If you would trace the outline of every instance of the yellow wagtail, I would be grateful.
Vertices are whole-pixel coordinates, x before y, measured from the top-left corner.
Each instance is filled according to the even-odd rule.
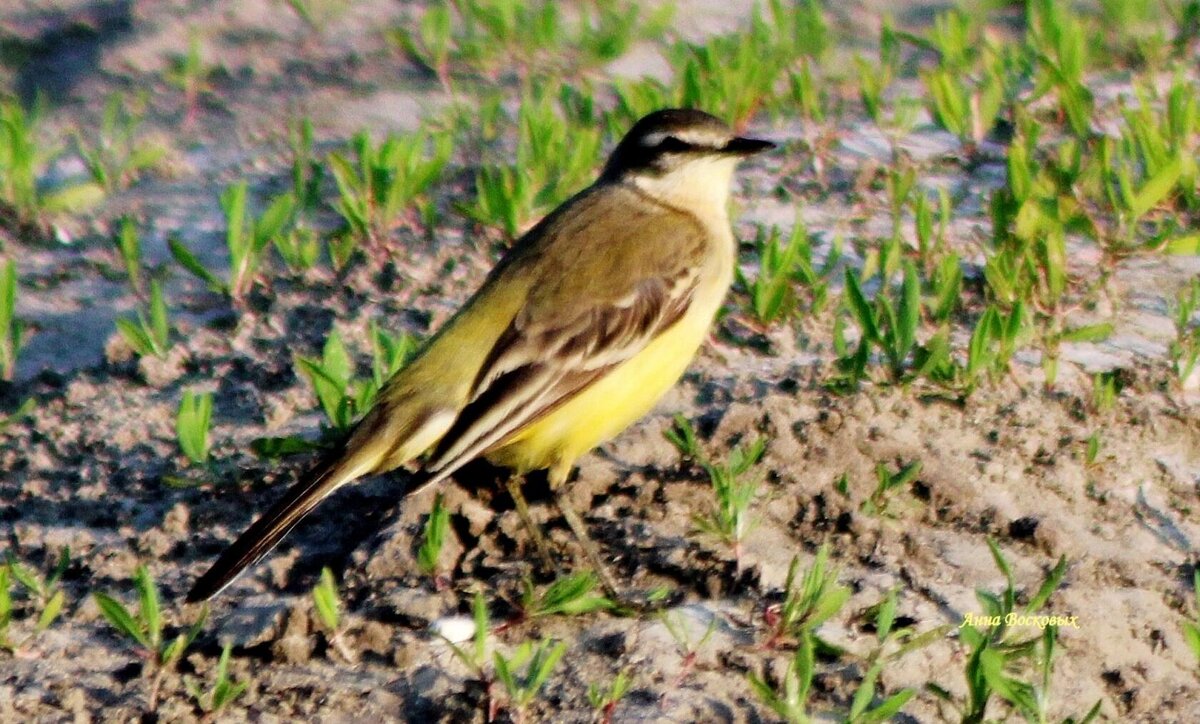
[[[692,109],[656,111],[637,122],[615,149],[597,181],[551,213],[512,246],[479,289],[429,341],[420,354],[386,384],[375,403],[338,448],[328,454],[226,550],[188,593],[188,601],[208,600],[276,545],[297,522],[335,489],[362,476],[387,471],[419,460],[427,484],[437,483],[477,456],[514,471],[508,489],[542,556],[547,557],[544,541],[530,517],[519,486],[527,472],[546,468],[561,511],[611,594],[615,589],[579,517],[560,494],[577,459],[648,412],[679,379],[705,338],[733,278],[736,250],[727,209],[733,171],[739,159],[774,147],[769,141],[738,137],[718,118]]]

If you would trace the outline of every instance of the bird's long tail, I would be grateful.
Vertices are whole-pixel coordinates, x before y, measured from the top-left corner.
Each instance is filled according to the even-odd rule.
[[[197,580],[187,595],[188,603],[210,599],[224,589],[246,568],[262,558],[307,514],[338,487],[371,471],[372,465],[357,455],[347,454],[343,448],[328,454],[319,462],[273,506],[254,523],[231,545],[225,550],[207,572]]]

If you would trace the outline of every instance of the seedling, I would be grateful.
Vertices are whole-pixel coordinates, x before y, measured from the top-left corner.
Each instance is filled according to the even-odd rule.
[[[976,595],[982,609],[977,622],[966,622],[958,628],[960,641],[969,649],[966,668],[968,699],[960,709],[963,722],[981,722],[985,720],[989,702],[994,695],[1008,702],[1028,721],[1046,721],[1059,618],[1069,623],[1071,616],[1038,617],[1040,611],[1060,585],[1066,572],[1066,561],[1063,557],[1045,577],[1037,591],[1024,607],[1018,608],[1014,577],[1010,567],[996,543],[989,538],[987,542],[995,562],[1006,579],[1006,586],[999,595],[978,588]],[[1042,630],[1031,638],[1017,639],[1013,634],[1016,625],[1031,617]],[[940,698],[953,704],[953,697],[944,689],[932,683],[928,689]],[[1079,722],[1090,722],[1098,714],[1100,702],[1097,703]],[[1031,682],[1022,675],[1035,677]]]
[[[435,584],[438,590],[445,590],[448,586],[448,581],[440,567],[440,559],[449,525],[449,515],[444,503],[442,494],[438,493],[435,498],[433,505],[425,525],[421,545],[418,551],[418,564],[421,570],[427,574],[434,577]]]
[[[675,10],[674,3],[665,3],[643,16],[644,8],[635,2],[606,0],[582,9],[577,27],[577,40],[568,44],[571,48],[577,48],[581,57],[577,63],[588,66],[610,62],[624,55],[638,40],[651,40],[659,38],[671,28]]]
[[[39,138],[38,128],[41,114],[41,102],[27,112],[17,101],[0,100],[0,208],[11,208],[20,223],[37,226],[44,214],[79,211],[97,203],[104,197],[104,189],[91,181],[69,183],[56,190],[47,192],[40,187],[41,176],[47,163],[58,151],[55,147]]]
[[[133,580],[138,596],[138,610],[135,615],[119,600],[103,592],[93,592],[93,597],[102,614],[112,627],[145,652],[145,672],[152,672],[147,705],[147,710],[152,713],[156,710],[161,687],[165,675],[176,666],[200,632],[209,612],[206,604],[194,623],[185,631],[168,641],[164,636],[165,623],[162,616],[158,593],[154,580],[146,566],[139,564]]]
[[[700,444],[694,428],[688,419],[680,413],[675,413],[673,426],[664,431],[664,437],[676,447],[684,459],[698,463],[706,459],[704,452]]]
[[[445,91],[449,93],[453,92],[451,83],[450,64],[452,45],[457,43],[452,37],[452,13],[450,4],[445,2],[431,4],[423,13],[415,31],[399,26],[388,35],[406,54],[423,65],[435,74]]]
[[[1183,626],[1183,632],[1186,643],[1193,654],[1198,666],[1200,666],[1200,567],[1193,569],[1193,591],[1195,608],[1196,612],[1193,619],[1184,621]]]
[[[494,80],[503,59],[507,58],[515,65],[529,66],[535,64],[538,51],[549,53],[561,47],[566,37],[558,6],[549,2],[452,3],[444,1],[432,4],[421,21],[418,35],[401,28],[393,33],[394,40],[408,54],[434,71],[446,89],[452,91],[450,76],[451,65],[461,65]],[[451,6],[461,22],[455,26]]]
[[[255,219],[247,216],[247,206],[248,182],[242,181],[226,189],[221,198],[221,206],[225,214],[227,225],[226,244],[230,257],[230,279],[226,289],[227,294],[236,301],[241,299],[253,283],[265,251],[270,241],[280,235],[293,214],[294,200],[288,195],[281,195],[270,204],[261,217]]]
[[[1118,393],[1117,375],[1113,372],[1106,372],[1093,375],[1092,405],[1094,410],[1099,414],[1103,414],[1112,410],[1115,404]]]
[[[767,326],[798,313],[795,285],[797,281],[810,290],[812,311],[818,311],[824,307],[828,293],[828,272],[838,260],[836,253],[832,253],[820,270],[814,267],[809,236],[798,215],[785,246],[781,244],[781,231],[775,226],[768,233],[760,226],[754,243],[759,259],[759,273],[751,282],[739,266],[735,271],[738,283],[750,297],[752,314],[761,323]]]
[[[497,678],[504,686],[508,701],[508,706],[517,724],[523,724],[526,720],[528,708],[567,649],[566,643],[543,639],[535,646],[532,642],[526,641],[521,643],[511,657],[506,657],[498,651],[493,652],[493,661]]]
[[[1168,347],[1168,354],[1175,379],[1181,385],[1191,377],[1200,359],[1200,326],[1192,322],[1196,311],[1200,304],[1200,278],[1193,278],[1188,286],[1177,293],[1175,306],[1171,309],[1176,335]]]
[[[931,111],[938,124],[958,137],[971,148],[977,147],[994,125],[1001,109],[1004,98],[1003,81],[994,73],[985,71],[978,83],[968,85],[963,76],[953,70],[941,68],[924,73],[923,77],[932,102]]]
[[[315,33],[322,33],[327,25],[346,11],[349,6],[348,0],[285,0],[287,6]]]
[[[823,54],[829,43],[828,26],[817,2],[788,3],[772,0],[767,5],[767,15],[757,5],[752,11],[749,26],[745,31],[709,37],[703,45],[677,41],[667,52],[679,87],[674,101],[681,106],[704,108],[730,121],[738,128],[744,126],[759,108],[775,104],[778,80],[787,77],[787,71],[799,62],[816,59]]]
[[[191,390],[185,390],[178,409],[176,421],[176,434],[181,450],[191,463],[198,465],[207,464],[209,456],[209,432],[213,403],[213,396],[211,392],[197,393]]]
[[[803,631],[800,635],[795,653],[788,665],[777,688],[752,672],[747,674],[747,679],[752,689],[759,698],[771,711],[790,724],[808,724],[811,720],[808,713],[808,701],[815,670],[814,650],[811,631]]]
[[[997,302],[1007,310],[1018,302],[1037,305],[1047,317],[1053,317],[1068,286],[1065,240],[1067,225],[1076,221],[1075,204],[1059,203],[1059,189],[1049,170],[1039,167],[1037,144],[1040,126],[1022,114],[1018,120],[1018,134],[1009,148],[1007,168],[1007,186],[993,194],[991,204],[994,252],[987,256],[984,272],[988,287]]]
[[[134,219],[128,215],[121,218],[119,231],[114,241],[122,259],[130,286],[135,293],[139,295],[143,293],[144,285],[140,240]]]
[[[288,142],[292,157],[292,179],[293,223],[289,229],[274,236],[275,248],[288,268],[294,271],[307,270],[315,265],[320,253],[321,239],[312,225],[311,217],[317,213],[322,203],[320,191],[324,176],[324,166],[315,159],[313,151],[314,131],[312,121],[306,118],[288,125]]]
[[[747,675],[748,682],[759,699],[776,715],[790,724],[808,724],[814,720],[808,712],[811,687],[815,672],[815,662],[813,636],[810,632],[803,632],[796,651],[776,686],[772,685],[752,672]],[[890,721],[917,692],[913,689],[905,689],[888,697],[876,706],[870,706],[875,697],[876,681],[882,669],[878,664],[868,670],[851,701],[851,707],[841,721],[856,724]]]
[[[1153,210],[1163,204],[1174,194],[1185,169],[1184,155],[1177,151],[1160,167],[1155,170],[1127,146],[1105,138],[1100,144],[1100,159],[1107,197],[1116,212],[1116,228],[1111,235],[1103,240],[1107,253],[1118,258],[1138,250],[1144,244],[1150,248],[1161,246],[1166,236],[1162,233],[1151,233],[1149,241],[1143,242],[1138,238],[1141,222]],[[1146,173],[1139,174],[1136,169],[1146,167]],[[1175,227],[1167,226],[1171,231]]]
[[[9,258],[0,276],[0,379],[9,381],[13,379],[18,358],[25,340],[26,324],[15,316],[17,285],[16,262]]]
[[[681,660],[679,671],[673,683],[672,688],[679,688],[693,671],[701,651],[710,641],[718,626],[718,619],[715,615],[710,618],[708,624],[699,639],[692,639],[691,628],[682,620],[682,615],[675,611],[659,611],[659,620],[672,638],[675,644]]]
[[[64,593],[59,584],[64,573],[70,562],[70,549],[64,546],[61,550],[56,565],[44,578],[21,563],[9,552],[5,563],[0,566],[0,648],[15,653],[24,648],[39,634],[48,629],[61,613],[65,602]],[[30,606],[38,615],[29,631],[19,640],[13,637],[10,627],[15,619],[11,584],[12,580],[19,583],[24,590]]]
[[[226,643],[223,648],[215,670],[212,683],[207,691],[201,689],[199,682],[185,676],[185,686],[202,712],[209,717],[216,717],[245,691],[249,682],[236,682],[229,677],[228,668],[233,643]]]
[[[347,663],[354,663],[357,659],[347,646],[341,635],[341,610],[342,606],[337,586],[332,573],[328,567],[323,567],[319,580],[312,590],[312,597],[317,621],[325,630],[326,640]]]
[[[891,473],[886,465],[882,463],[877,463],[875,468],[877,483],[875,488],[867,500],[861,504],[860,509],[865,515],[887,515],[889,493],[893,490],[905,487],[915,480],[920,473],[922,466],[921,461],[917,460],[901,467],[896,473]]]
[[[448,639],[443,638],[454,654],[468,669],[484,689],[487,704],[486,709],[486,719],[493,722],[499,710],[500,702],[495,693],[495,680],[488,668],[488,655],[487,638],[490,626],[486,603],[482,594],[476,590],[472,605],[474,629],[470,647],[463,647]]]
[[[766,448],[766,438],[760,438],[748,446],[739,446],[733,449],[725,463],[719,464],[706,460],[699,461],[708,475],[715,497],[714,503],[707,513],[694,516],[694,522],[700,531],[715,537],[731,548],[738,570],[741,570],[742,543],[754,524],[748,511],[757,493],[762,478],[756,475],[743,479],[744,475],[761,460]]]
[[[0,434],[10,425],[30,415],[36,407],[36,401],[31,397],[21,402],[13,413],[0,417]]]
[[[963,384],[968,390],[973,388],[979,379],[985,375],[995,378],[1008,372],[1011,360],[1023,338],[1022,330],[1025,313],[1024,305],[1018,301],[1007,315],[990,304],[976,323],[968,344],[967,363],[964,372]]]
[[[355,377],[353,363],[345,346],[336,330],[331,332],[325,344],[320,358],[296,356],[297,371],[309,380],[328,421],[327,439],[347,431],[358,415],[372,405],[380,389],[415,353],[418,348],[416,339],[404,333],[391,334],[372,323],[370,330],[372,350],[372,376],[366,379]],[[252,443],[256,453],[272,458],[322,448],[322,443],[314,443],[295,436],[277,438],[259,438]]]
[[[28,222],[38,218],[41,208],[37,185],[37,176],[46,157],[34,133],[40,114],[40,108],[35,107],[28,115],[18,102],[4,101],[0,104],[0,198],[6,206],[13,208],[19,217]]]
[[[843,498],[850,499],[849,478],[847,473],[843,472],[834,482],[834,488]]]
[[[669,3],[646,15],[637,3],[626,0],[606,0],[573,9],[578,24],[569,23],[557,3],[548,0],[457,3],[441,0],[429,4],[419,21],[393,30],[389,37],[405,54],[434,73],[447,93],[455,93],[454,77],[474,74],[495,81],[500,73],[514,70],[523,82],[539,72],[570,73],[620,57],[636,40],[658,38],[669,26],[674,7]],[[563,53],[567,47],[575,52]]]
[[[822,124],[825,120],[829,103],[828,94],[818,83],[812,72],[812,64],[805,58],[797,71],[789,71],[789,88],[790,92],[779,105],[786,105],[789,112],[799,108],[800,117],[809,123],[815,125]]]
[[[82,134],[75,133],[75,145],[94,182],[108,194],[127,187],[134,182],[145,172],[156,168],[167,154],[167,149],[162,144],[142,139],[139,133],[145,110],[145,95],[131,100],[114,93],[107,100],[98,133],[92,135],[93,143],[86,142]]]
[[[348,232],[358,239],[377,245],[382,244],[394,228],[407,221],[410,225],[414,219],[404,217],[440,176],[454,149],[454,139],[449,133],[422,131],[401,136],[390,135],[378,146],[373,145],[366,131],[355,133],[350,144],[351,158],[338,152],[330,153],[328,160],[339,194],[335,207],[346,223]]]
[[[840,611],[850,596],[851,590],[837,583],[837,570],[828,570],[828,547],[823,545],[801,579],[797,579],[799,568],[799,558],[793,558],[786,577],[783,603],[770,606],[766,611],[764,618],[770,629],[764,645],[768,648],[774,648],[786,643],[803,643],[804,638],[814,633],[819,626]]]
[[[891,81],[890,69],[877,67],[868,60],[856,54],[854,58],[854,63],[857,74],[859,97],[867,116],[878,126],[884,126],[883,107],[883,95]]]
[[[178,263],[208,286],[211,290],[227,295],[235,302],[240,302],[253,284],[266,249],[273,239],[283,233],[294,213],[294,200],[289,193],[275,198],[260,217],[254,218],[247,215],[247,201],[248,185],[245,180],[228,187],[221,195],[220,201],[226,220],[226,245],[230,259],[229,282],[223,281],[204,266],[194,254],[177,238],[169,238],[168,243],[171,252]]]
[[[536,212],[534,208],[536,193],[526,176],[512,166],[496,166],[488,165],[480,168],[476,176],[477,195],[475,205],[465,211],[473,218],[483,224],[502,228],[507,238],[515,238],[528,220]]]
[[[612,724],[616,706],[629,690],[632,680],[628,669],[622,669],[607,685],[603,685],[595,683],[589,684],[587,694],[588,700],[596,714],[597,718],[601,724]]]
[[[840,721],[854,724],[890,721],[916,693],[916,689],[904,689],[886,698],[875,706],[870,706],[876,697],[877,681],[883,669],[883,650],[889,641],[910,635],[909,629],[893,630],[897,604],[895,592],[891,591],[876,609],[875,623],[878,645],[867,661],[867,670],[852,698],[850,708]],[[762,702],[779,716],[790,722],[811,722],[808,713],[808,698],[815,670],[815,650],[825,646],[810,629],[802,629],[799,634],[797,651],[775,687],[752,673],[748,674],[749,683]],[[929,631],[912,639],[890,658],[894,658],[939,639],[945,635],[946,627]]]
[[[373,380],[355,378],[352,362],[339,334],[334,330],[328,336],[320,359],[298,356],[296,360],[298,371],[308,378],[333,430],[339,433],[347,431],[360,413],[369,408],[378,389],[373,385]]]
[[[525,226],[539,214],[560,203],[589,182],[601,157],[601,130],[593,124],[572,123],[562,107],[562,97],[556,99],[543,87],[537,86],[523,94],[516,120],[518,137],[515,162],[484,163],[476,176],[476,197],[473,205],[462,209],[473,219],[484,225],[501,228],[507,237],[515,238]],[[508,158],[512,152],[504,151],[504,157]]]
[[[185,114],[183,124],[184,129],[191,128],[195,121],[199,108],[199,100],[202,94],[211,92],[212,88],[209,79],[215,67],[206,65],[201,55],[199,34],[194,31],[189,34],[188,47],[186,53],[173,56],[166,74],[166,81],[184,93]]]
[[[462,648],[456,643],[447,639],[443,638],[461,662],[483,681],[486,681],[485,668],[488,662],[487,653],[487,636],[490,629],[489,617],[485,600],[481,592],[477,591],[473,596],[472,609],[474,628],[470,648]]]
[[[170,335],[171,331],[166,304],[160,283],[156,279],[150,281],[150,294],[148,302],[148,314],[139,309],[134,318],[126,317],[117,319],[116,323],[118,330],[128,345],[140,356],[152,355],[164,359],[171,347]]]
[[[523,582],[521,609],[523,618],[535,618],[552,615],[579,615],[616,608],[614,602],[607,598],[593,593],[599,584],[596,574],[590,571],[585,571],[556,579],[553,583],[540,593],[535,591],[532,581],[527,577]]]
[[[1085,465],[1090,466],[1096,465],[1102,448],[1102,440],[1099,432],[1093,432],[1087,439],[1086,443],[1085,458]]]
[[[1040,96],[1052,88],[1056,91],[1060,108],[1072,132],[1082,141],[1091,134],[1090,123],[1094,102],[1083,76],[1088,63],[1088,35],[1077,15],[1053,0],[1038,0],[1028,4],[1026,26],[1028,30],[1027,42],[1042,71],[1033,95]]]
[[[931,282],[933,294],[929,312],[933,320],[945,324],[949,323],[953,314],[958,310],[962,302],[962,284],[963,276],[961,259],[954,253],[948,253],[940,259],[933,272]]]
[[[851,702],[851,707],[843,721],[853,724],[891,721],[918,691],[909,687],[891,695],[875,706],[871,706],[876,694],[877,679],[882,670],[882,663],[877,663],[870,667],[857,688]]]
[[[921,320],[922,305],[918,272],[911,262],[905,261],[903,265],[904,273],[898,301],[893,302],[890,294],[882,291],[875,297],[873,304],[868,302],[855,273],[848,268],[845,273],[846,291],[846,303],[860,329],[859,348],[847,362],[846,367],[853,372],[857,360],[868,358],[870,345],[874,345],[884,353],[892,378],[897,381],[901,380],[911,365],[909,358],[916,348],[916,333]]]
[[[394,334],[388,332],[372,321],[369,332],[372,352],[372,378],[377,391],[411,359],[419,349],[418,341],[414,336],[401,332]]]

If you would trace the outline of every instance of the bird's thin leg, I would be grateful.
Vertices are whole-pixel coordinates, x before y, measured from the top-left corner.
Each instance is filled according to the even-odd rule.
[[[533,520],[530,514],[527,502],[520,488],[524,481],[524,475],[514,474],[509,477],[506,486],[514,503],[519,516],[533,541],[546,570],[557,573],[559,569],[552,555],[540,528]]]
[[[556,501],[561,512],[571,529],[606,591],[612,598],[621,600],[625,598],[617,588],[615,581],[601,557],[598,548],[589,535],[582,519],[570,505],[567,501],[565,493],[561,490],[556,490]]]
[[[585,523],[567,500],[564,484],[570,472],[570,467],[564,470],[556,469],[551,470],[549,482],[561,513],[571,529],[593,569],[607,592],[613,599],[620,600],[624,598],[616,585],[615,580],[602,559],[598,548],[588,533]]]

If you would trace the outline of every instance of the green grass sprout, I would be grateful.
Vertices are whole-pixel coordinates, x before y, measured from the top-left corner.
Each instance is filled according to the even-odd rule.
[[[590,571],[585,571],[558,578],[541,592],[536,591],[531,580],[527,578],[523,581],[521,608],[523,618],[536,618],[553,615],[576,616],[615,608],[615,604],[612,600],[594,593],[599,584],[596,574]]]
[[[542,639],[535,645],[529,641],[522,642],[511,655],[507,657],[498,651],[492,653],[496,677],[503,686],[507,696],[507,705],[515,721],[519,724],[526,722],[529,707],[568,648],[565,643]]]
[[[207,690],[202,689],[199,682],[185,678],[185,686],[202,713],[210,717],[217,717],[234,701],[244,693],[250,682],[236,682],[230,678],[228,668],[233,643],[226,643],[223,648],[213,675],[213,681]]]
[[[438,590],[444,590],[448,584],[445,582],[440,563],[441,554],[449,527],[449,514],[443,500],[443,496],[440,492],[435,497],[432,507],[424,527],[421,544],[418,550],[418,565],[423,572],[434,577]]]
[[[93,597],[102,614],[112,627],[136,645],[147,654],[145,671],[151,676],[147,701],[147,712],[156,712],[162,683],[166,674],[174,668],[199,634],[207,618],[208,610],[205,605],[200,614],[187,630],[178,634],[172,639],[165,636],[166,626],[162,613],[157,587],[146,565],[139,565],[132,580],[139,600],[136,615],[120,601],[112,596],[102,592],[93,592]]]
[[[20,562],[9,552],[4,563],[0,565],[0,648],[15,653],[25,648],[39,634],[47,630],[62,613],[65,603],[65,596],[60,584],[62,576],[70,563],[70,549],[64,546],[60,551],[53,569],[43,577]],[[10,628],[14,621],[14,610],[11,582],[19,583],[29,601],[27,605],[38,613],[32,626],[23,638],[14,639]]]
[[[209,433],[213,404],[213,396],[211,392],[198,393],[192,390],[184,390],[176,416],[176,436],[181,450],[191,463],[197,465],[204,465],[208,463],[210,448]]]
[[[323,627],[327,643],[348,663],[356,662],[357,658],[347,645],[342,636],[341,620],[342,604],[336,581],[329,567],[323,567],[319,579],[311,592],[316,620]]]
[[[26,338],[26,324],[16,316],[16,303],[18,284],[16,262],[9,258],[0,274],[0,379],[8,381],[13,379],[18,359]]]

